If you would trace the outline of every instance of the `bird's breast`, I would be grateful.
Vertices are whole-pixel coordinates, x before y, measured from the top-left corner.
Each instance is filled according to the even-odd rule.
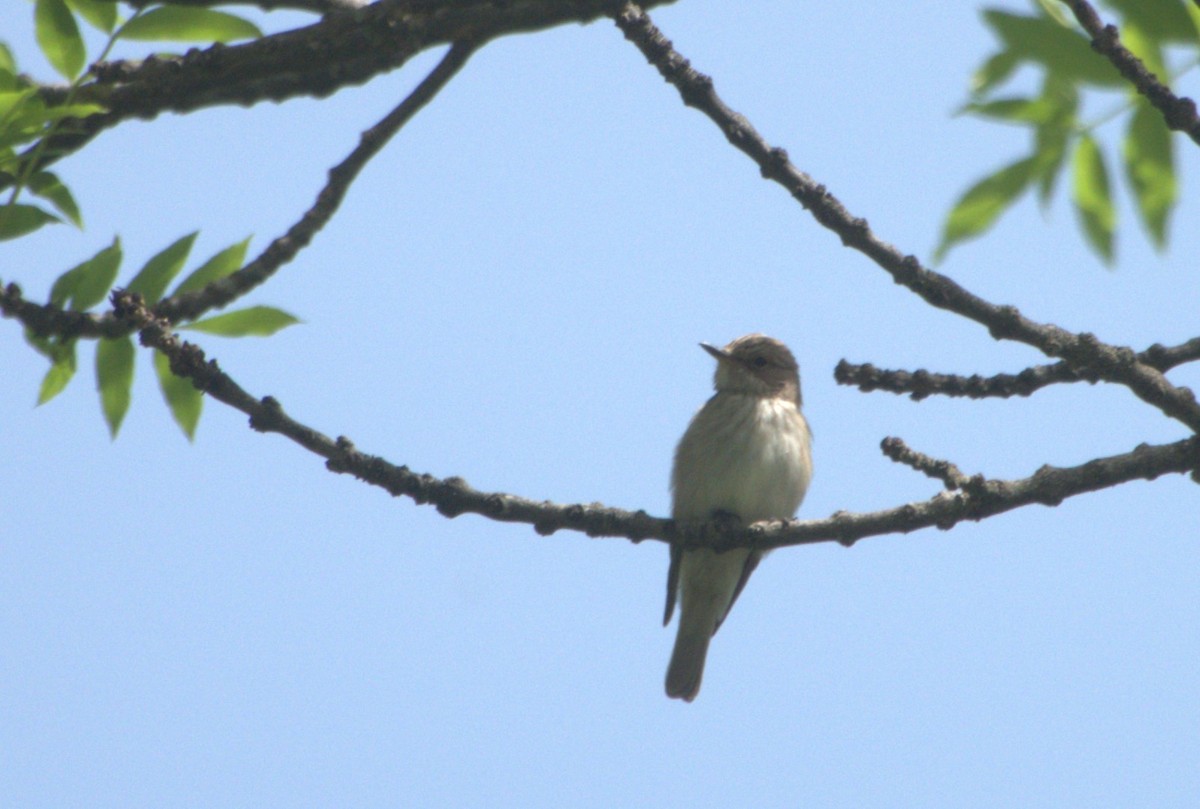
[[[792,401],[731,393],[718,393],[695,415],[677,448],[672,476],[673,516],[677,519],[706,519],[716,510],[733,512],[747,522],[793,517],[811,480],[811,438],[807,422]]]

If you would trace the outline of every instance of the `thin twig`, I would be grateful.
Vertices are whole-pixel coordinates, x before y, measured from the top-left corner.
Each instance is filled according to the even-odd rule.
[[[400,129],[442,89],[466,62],[475,49],[471,43],[455,43],[440,62],[402,102],[375,125],[361,135],[359,145],[339,164],[329,171],[327,183],[319,193],[315,202],[285,234],[276,238],[254,259],[237,271],[200,289],[163,300],[154,307],[155,314],[175,323],[193,319],[212,309],[227,305],[264,282],[299,253],[332,218],[358,174]],[[83,338],[115,338],[128,334],[131,328],[108,312],[101,315],[63,310],[57,306],[33,304],[23,299],[19,287],[10,283],[0,295],[0,307],[5,315],[18,318],[36,334]]]
[[[173,322],[193,319],[208,310],[224,306],[266,281],[277,269],[295,257],[330,220],[342,202],[350,186],[362,169],[412,117],[437,95],[467,62],[476,47],[473,43],[459,42],[452,45],[440,62],[404,100],[375,125],[361,135],[360,142],[347,158],[329,171],[328,182],[318,195],[316,202],[284,235],[277,238],[257,257],[244,267],[196,292],[164,300],[155,307],[155,312]]]
[[[1040,324],[1025,317],[1013,306],[997,306],[975,295],[947,277],[924,267],[916,256],[902,254],[897,248],[874,235],[865,219],[853,217],[828,190],[792,165],[785,150],[770,147],[745,117],[732,110],[716,95],[711,78],[695,70],[638,6],[627,2],[614,18],[617,25],[667,81],[677,89],[685,105],[698,109],[719,127],[731,144],[751,158],[759,166],[762,176],[781,185],[811,213],[817,221],[838,235],[844,244],[864,254],[892,276],[894,281],[910,290],[934,307],[945,309],[984,325],[993,337],[1027,343],[1049,356],[1067,361],[1075,370],[1094,372],[1099,378],[1126,386],[1138,397],[1200,434],[1200,406],[1191,390],[1173,385],[1157,370],[1139,362],[1131,349],[1105,344],[1091,334],[1074,334],[1052,324]]]
[[[908,466],[923,473],[927,476],[941,481],[947,490],[964,489],[973,482],[977,487],[982,486],[987,482],[980,476],[972,479],[962,473],[956,465],[947,460],[937,459],[912,449],[901,439],[896,437],[887,437],[881,443],[881,451],[891,460]]]
[[[16,319],[38,336],[56,336],[67,339],[83,336],[108,336],[95,333],[96,325],[102,318],[85,313],[65,310],[58,306],[37,304],[25,299],[21,289],[16,283],[9,283],[0,290],[0,314]],[[108,323],[116,335],[129,332],[128,328],[109,317]]]
[[[1028,396],[1040,389],[1056,383],[1097,382],[1100,377],[1076,369],[1064,362],[1029,367],[1015,374],[999,374],[992,376],[945,374],[919,369],[915,371],[881,369],[869,363],[857,364],[842,359],[835,368],[834,377],[839,384],[856,387],[865,392],[880,390],[898,394],[908,394],[916,402],[933,394],[976,399]],[[1137,360],[1164,373],[1176,366],[1200,360],[1200,336],[1178,345],[1167,348],[1158,343],[1137,354]]]
[[[1076,19],[1092,39],[1091,43],[1094,50],[1106,57],[1116,68],[1162,115],[1168,127],[1173,130],[1184,132],[1196,143],[1200,145],[1200,116],[1195,102],[1191,98],[1177,96],[1152,73],[1139,58],[1121,44],[1117,27],[1110,25],[1105,25],[1092,5],[1085,0],[1064,0],[1074,13]]]

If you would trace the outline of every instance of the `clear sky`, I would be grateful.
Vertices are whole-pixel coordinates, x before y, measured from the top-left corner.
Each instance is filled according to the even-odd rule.
[[[713,643],[701,695],[691,706],[666,699],[661,683],[675,630],[660,627],[667,548],[455,518],[326,471],[321,461],[282,438],[249,431],[244,415],[208,401],[194,445],[182,437],[161,402],[147,356],[140,356],[132,410],[118,439],[110,442],[95,396],[89,347],[73,386],[47,406],[32,407],[45,364],[9,320],[0,323],[0,805],[16,807],[307,806],[925,806],[1190,806],[1200,792],[1200,487],[1177,475],[940,531],[778,551],[763,564]],[[787,341],[801,360],[807,413],[815,432],[816,475],[801,516],[880,509],[932,496],[936,483],[884,459],[877,446],[889,434],[973,472],[1006,479],[1185,436],[1185,429],[1117,387],[1059,386],[1018,401],[920,401],[836,386],[837,360],[988,375],[1044,360],[1030,348],[994,342],[980,326],[929,308],[818,224],[678,97],[608,21],[493,42],[370,164],[316,243],[246,302],[279,305],[306,321],[267,340],[197,339],[252,395],[275,395],[297,419],[413,469],[535,498],[668,512],[670,454],[689,417],[710,393],[712,360],[696,346],[759,330]],[[734,108],[900,250],[930,257],[947,208],[970,182],[1026,151],[1026,133],[951,114],[993,43],[973,3],[858,4],[684,0],[651,15]],[[128,272],[177,237],[199,228],[198,259],[253,233],[252,254],[298,219],[335,165],[437,60],[428,53],[399,72],[330,98],[207,111],[121,125],[57,168],[82,203],[86,231],[58,227],[0,247],[0,275],[43,301],[53,278],[121,234]],[[1153,253],[1123,198],[1118,267],[1109,272],[1087,250],[1062,196],[1044,214],[1028,199],[984,238],[953,251],[939,268],[987,299],[1018,305],[1028,316],[1140,349],[1200,334],[1200,162],[1195,145],[1177,136],[1183,194],[1166,256]],[[31,7],[7,0],[3,31],[25,70],[50,78],[31,41]],[[1170,374],[1200,390],[1200,368]]]

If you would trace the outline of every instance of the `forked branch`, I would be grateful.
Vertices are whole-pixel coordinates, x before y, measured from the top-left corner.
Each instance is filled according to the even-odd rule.
[[[1012,481],[989,480],[980,475],[968,478],[951,465],[937,462],[907,448],[899,439],[888,439],[885,452],[960,489],[940,493],[927,500],[865,514],[839,512],[823,520],[768,521],[740,529],[727,520],[685,527],[671,520],[596,504],[560,504],[503,493],[478,491],[458,477],[440,479],[359,451],[345,436],[335,440],[287,415],[278,401],[271,397],[257,398],[248,393],[200,349],[171,333],[171,324],[146,308],[137,295],[118,290],[112,297],[116,317],[138,331],[142,344],[165,353],[174,373],[190,379],[197,388],[250,417],[250,426],[258,431],[279,433],[324,459],[330,472],[350,474],[395,496],[406,496],[419,504],[432,504],[448,518],[471,512],[498,521],[530,524],[543,536],[565,528],[596,537],[623,537],[636,542],[651,539],[726,550],[735,547],[766,549],[834,541],[848,546],[865,537],[908,532],[929,527],[948,529],[965,520],[979,520],[1034,503],[1056,505],[1068,497],[1138,479],[1152,479],[1168,473],[1189,473],[1200,478],[1200,438],[1192,438],[1160,446],[1140,445],[1129,452],[1066,468],[1044,466],[1028,478]]]
[[[781,185],[810,212],[819,223],[838,235],[844,244],[866,255],[900,284],[936,308],[944,309],[985,326],[992,338],[1017,341],[1035,347],[1048,356],[1062,360],[1078,372],[1128,387],[1138,397],[1185,425],[1194,433],[1200,433],[1200,405],[1189,388],[1173,386],[1158,369],[1139,361],[1136,354],[1127,347],[1108,345],[1089,333],[1074,334],[1052,324],[1042,324],[1025,317],[1016,307],[989,303],[946,276],[926,268],[914,255],[906,255],[874,234],[865,219],[854,217],[826,188],[792,165],[785,150],[771,147],[745,117],[728,107],[715,92],[712,79],[694,69],[650,20],[643,8],[628,2],[613,18],[623,33],[679,93],[685,105],[698,109],[718,126],[732,144],[758,164],[762,176]]]

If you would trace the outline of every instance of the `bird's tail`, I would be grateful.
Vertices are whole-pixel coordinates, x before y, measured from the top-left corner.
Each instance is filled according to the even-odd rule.
[[[709,644],[713,634],[714,622],[711,617],[698,610],[681,610],[680,621],[672,654],[667,671],[665,683],[666,694],[672,698],[680,698],[688,702],[693,701],[699,692]]]

